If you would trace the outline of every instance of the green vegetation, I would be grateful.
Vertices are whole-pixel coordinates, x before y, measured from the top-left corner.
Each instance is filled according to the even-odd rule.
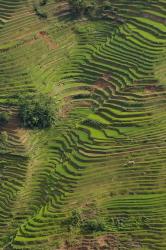
[[[79,17],[86,16],[93,18],[101,18],[105,16],[106,17],[112,10],[111,5],[111,1],[109,0],[102,1],[96,0],[69,0],[70,3],[72,8],[73,14],[76,16],[81,16]]]
[[[86,14],[90,14],[91,13],[95,10],[96,2],[95,0],[94,1],[92,0],[93,1],[79,0],[70,0],[70,5],[71,3],[72,10],[75,15],[82,16]]]
[[[47,4],[48,0],[40,0],[40,6],[43,6]]]
[[[63,221],[63,224],[68,226],[70,230],[72,227],[77,227],[81,225],[81,221],[82,221],[81,217],[81,213],[79,211],[75,210],[74,209],[71,213],[71,214],[68,218]]]
[[[92,220],[86,220],[82,223],[81,228],[81,230],[82,232],[87,234],[90,233],[102,232],[106,231],[106,227],[104,221],[102,221],[98,219],[99,220],[95,219],[90,219]]]
[[[85,249],[115,249],[132,250],[137,249],[166,250],[166,148],[165,144],[166,132],[166,111],[165,107],[166,79],[166,51],[165,0],[141,0],[81,1],[77,2],[53,0],[44,1],[38,0],[0,0],[0,111],[7,111],[12,114],[8,124],[0,125],[1,138],[0,143],[0,249],[9,250],[26,250]],[[47,18],[38,18],[38,12],[46,13]],[[33,6],[37,8],[35,12]]]
[[[96,218],[97,215],[93,213],[96,209],[94,205],[93,210],[93,211],[90,209],[87,210],[89,211],[83,210],[82,211],[74,210],[72,211],[70,216],[64,220],[62,225],[68,226],[67,227],[69,231],[72,231],[74,229],[76,229],[85,234],[91,233],[90,234],[99,232],[103,232],[107,230],[107,227],[105,221],[101,218],[100,217]],[[88,218],[87,215],[87,211],[88,213]]]
[[[43,19],[47,19],[47,14],[36,5],[34,5],[34,9],[33,7],[35,13],[38,17]],[[45,2],[41,2],[40,5],[40,6],[44,6],[45,4]]]
[[[4,111],[5,112],[0,112],[0,125],[4,125],[8,123],[10,118],[10,117],[9,113]]]
[[[41,129],[50,127],[54,125],[56,120],[55,113],[55,109],[56,109],[54,100],[50,97],[48,97],[44,95],[30,95],[22,97],[21,97],[19,102],[20,102],[19,114],[21,121],[23,127],[32,129],[37,128]]]
[[[0,144],[3,144],[1,145],[6,146],[8,142],[8,133],[5,131],[4,131],[0,133]]]

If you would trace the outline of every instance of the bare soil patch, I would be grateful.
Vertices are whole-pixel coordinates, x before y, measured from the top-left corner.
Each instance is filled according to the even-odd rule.
[[[118,250],[118,246],[117,239],[112,235],[105,235],[103,236],[99,236],[95,238],[88,236],[86,236],[82,239],[80,239],[78,244],[74,246],[70,246],[70,244],[66,241],[62,247],[57,250],[96,250]]]
[[[41,31],[37,33],[36,37],[42,39],[44,42],[49,48],[50,49],[55,49],[59,47],[57,43],[56,43],[48,36],[47,32],[43,31]]]
[[[26,142],[28,138],[28,134],[27,130],[26,130],[22,128],[21,129],[21,124],[18,116],[18,112],[16,111],[11,111],[11,116],[9,121],[6,125],[2,126],[0,126],[0,132],[5,131],[10,135],[14,135],[18,137],[21,144],[25,146],[25,142]]]
[[[68,97],[67,97],[63,99],[65,100],[64,101],[63,104],[59,107],[58,114],[59,117],[64,119],[68,117],[69,115],[69,114],[73,108],[74,106],[72,102],[72,98]]]
[[[160,17],[149,13],[145,13],[144,12],[143,17],[148,18],[154,21],[160,22],[161,23],[166,24],[166,19],[164,17]]]
[[[73,101],[72,97],[67,97],[63,99],[65,100],[64,101],[63,103],[60,107],[58,111],[58,116],[63,119],[69,118],[67,117],[71,114],[70,113],[74,108],[79,107],[91,107],[92,105],[92,103],[91,102],[86,100],[82,100],[76,103]]]
[[[110,82],[109,84],[108,80],[111,80],[111,75],[109,74],[103,74],[101,78],[98,79],[92,87],[92,91],[95,91],[97,89],[105,89],[109,87],[110,87]]]
[[[148,94],[149,93],[150,95],[150,93],[152,94],[156,93],[156,95],[159,91],[160,92],[164,91],[164,88],[161,86],[152,85],[148,85],[144,88],[144,92]]]

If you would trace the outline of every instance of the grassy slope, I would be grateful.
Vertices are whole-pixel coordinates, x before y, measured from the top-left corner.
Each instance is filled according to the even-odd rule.
[[[66,2],[56,3],[50,0],[47,5],[41,8],[48,14],[48,20],[41,20],[34,13],[31,1],[18,1],[14,6],[12,1],[6,1],[0,0],[0,8],[5,9],[0,16],[2,20],[0,32],[1,43],[0,48],[0,108],[10,110],[13,115],[8,127],[2,129],[7,130],[9,134],[9,141],[7,150],[1,150],[0,161],[1,186],[0,191],[0,246],[9,249],[55,249],[56,243],[67,239],[72,240],[80,236],[80,232],[76,229],[69,233],[60,223],[74,208],[90,208],[91,204],[95,204],[99,211],[97,216],[104,218],[107,224],[107,233],[115,237],[118,249],[159,249],[164,250],[166,246],[165,189],[165,117],[165,34],[166,30],[163,22],[164,10],[164,1],[152,1],[146,5],[141,0],[129,5],[130,1],[111,1],[115,8],[115,17],[123,18],[125,23],[117,23],[112,15],[109,21],[71,21],[70,10]],[[40,132],[25,131],[19,128],[19,123],[17,118],[16,93],[38,91],[55,96],[59,107],[59,119],[55,128]],[[40,31],[45,31],[47,35],[41,35]]]

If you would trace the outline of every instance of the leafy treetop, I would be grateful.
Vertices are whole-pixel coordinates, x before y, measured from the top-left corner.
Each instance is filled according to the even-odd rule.
[[[50,127],[54,124],[56,119],[55,116],[55,112],[56,108],[55,104],[54,99],[45,95],[39,94],[41,95],[30,95],[25,97],[21,97],[19,101],[20,106],[19,110],[19,114],[23,127],[34,129],[36,128],[41,129]]]
[[[105,16],[106,11],[111,11],[111,1],[109,0],[69,0],[71,6],[73,11],[73,14],[76,16],[88,16],[92,18],[98,18],[103,16],[104,14]]]

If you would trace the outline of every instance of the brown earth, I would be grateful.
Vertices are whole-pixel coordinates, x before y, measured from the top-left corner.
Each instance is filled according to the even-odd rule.
[[[155,21],[165,24],[166,24],[166,19],[164,17],[160,17],[153,14],[148,13],[144,13],[143,16],[144,17],[152,20]]]
[[[110,82],[109,84],[108,80],[111,80],[111,75],[109,74],[103,74],[102,77],[97,80],[92,87],[92,91],[95,91],[97,89],[105,89],[110,86]]]
[[[72,246],[66,241],[63,246],[58,249],[59,250],[118,250],[117,241],[115,237],[111,235],[107,235],[103,236],[99,236],[95,238],[91,237],[92,236],[87,236],[82,239],[79,240],[79,244],[78,242],[75,246]]]
[[[89,101],[82,100],[76,103],[74,103],[72,98],[70,97],[66,97],[65,99],[64,97],[64,102],[61,106],[58,111],[58,114],[59,118],[63,118],[63,119],[67,118],[72,110],[77,107],[91,107],[92,105],[93,104]]]
[[[5,125],[4,126],[0,126],[0,132],[5,131],[7,132],[9,136],[12,135],[13,135],[18,138],[19,141],[22,146],[25,146],[26,144],[26,142],[28,138],[28,131],[22,128],[21,127],[20,121],[18,116],[18,112],[14,110],[15,111],[11,110],[13,111],[5,110],[3,108],[3,111],[8,111],[10,114],[10,118],[9,122]]]
[[[49,48],[50,49],[55,49],[59,47],[57,43],[56,43],[48,36],[47,32],[43,31],[41,31],[37,33],[36,37],[42,39],[44,42]]]

